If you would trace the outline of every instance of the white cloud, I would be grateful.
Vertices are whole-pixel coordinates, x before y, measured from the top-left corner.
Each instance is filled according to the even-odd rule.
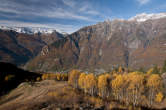
[[[58,9],[53,10],[55,11],[47,11],[40,13],[36,13],[36,15],[45,17],[54,18],[70,19],[74,19],[88,21],[92,21],[93,22],[97,20],[91,18],[87,16],[84,16],[76,14],[72,12],[69,12],[61,8]]]
[[[23,27],[41,27],[52,28],[47,25],[40,24],[36,23],[29,23],[17,21],[1,20],[0,21],[0,25],[6,26],[10,26]]]
[[[79,22],[82,21],[86,24],[98,22],[96,19],[96,16],[98,16],[102,18],[104,18],[103,15],[96,10],[89,1],[86,1],[78,2],[75,0],[28,0],[0,0],[3,3],[0,3],[0,15],[2,18],[0,18],[0,24],[1,25],[15,26],[22,27],[47,27],[47,28],[51,27],[70,33],[75,31],[80,28],[80,23],[79,26],[71,25],[70,26],[71,23],[70,22],[68,23],[69,25],[58,24],[53,22],[49,24],[47,21],[43,24],[38,23],[36,19],[39,19],[40,22],[40,18],[49,19],[55,19],[55,22],[57,18],[58,19],[57,22],[60,18],[63,22],[64,19],[65,23],[67,20],[75,20]],[[1,20],[2,19],[4,18],[2,17],[9,19],[9,21],[7,20]],[[28,22],[23,22],[19,21],[21,19],[22,21],[25,20]],[[35,21],[37,23],[31,23],[31,21]]]
[[[64,4],[68,6],[73,8],[76,4],[76,2],[72,0],[62,0]]]
[[[82,6],[79,10],[81,12],[87,11],[86,10],[90,7],[87,5]]]
[[[79,9],[79,13],[80,12],[91,15],[103,15],[97,11],[91,8],[93,7],[88,5],[90,4],[85,3],[87,4],[83,4],[85,5],[83,6]]]
[[[100,13],[94,10],[90,10],[86,12],[88,13],[86,14],[95,15],[100,15]]]
[[[87,16],[82,16],[72,12],[69,12],[63,9],[59,8],[60,9],[51,10],[47,10],[40,12],[26,12],[10,9],[6,8],[6,9],[0,7],[0,11],[2,12],[13,13],[17,15],[13,16],[9,14],[8,15],[2,14],[0,15],[7,17],[14,18],[18,17],[16,18],[24,16],[25,17],[27,16],[40,17],[56,18],[67,19],[74,19],[88,21],[93,21],[94,23],[95,19],[93,19]],[[90,12],[88,13],[94,14],[97,12]]]
[[[0,12],[4,12],[2,13],[0,13],[2,15],[6,17],[14,18],[18,17],[19,18],[26,17],[24,18],[33,17],[44,17],[53,18],[68,19],[79,20],[90,21],[95,22],[95,19],[94,19],[89,16],[85,16],[80,13],[78,13],[77,7],[75,7],[76,4],[77,3],[72,0],[64,0],[61,2],[65,4],[64,5],[66,5],[75,9],[69,10],[66,8],[64,8],[62,4],[62,7],[56,6],[58,5],[54,2],[49,6],[45,8],[41,7],[30,6],[7,0],[7,1],[2,4],[0,4]],[[10,14],[5,14],[7,15],[2,14],[5,12],[5,13],[9,13],[16,14],[15,16],[11,16]],[[88,13],[95,14],[97,13],[93,11],[91,11]]]
[[[142,5],[146,4],[151,1],[149,0],[136,0]]]

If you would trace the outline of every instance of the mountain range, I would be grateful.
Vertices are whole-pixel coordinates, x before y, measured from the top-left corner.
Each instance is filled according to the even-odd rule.
[[[35,34],[19,33],[15,31],[11,30],[1,30],[0,28],[0,61],[4,62],[8,62],[19,65],[25,64],[30,59],[34,57],[41,51],[44,46],[50,44],[55,41],[59,39],[63,38],[63,35],[55,31],[53,33],[49,34],[40,34],[42,33]]]
[[[67,70],[73,68],[88,70],[93,70],[102,72],[110,70],[119,66],[138,69],[142,67],[147,68],[154,66],[156,64],[161,66],[166,58],[166,13],[152,14],[147,14],[143,13],[145,14],[138,15],[128,20],[117,19],[113,20],[109,20],[90,26],[84,27],[77,31],[73,33],[68,35],[64,35],[55,31],[48,33],[32,33],[34,34],[16,32],[12,30],[0,30],[0,61],[16,63],[18,65],[25,64],[24,68],[33,71],[58,71]]]
[[[33,34],[41,33],[44,34],[50,34],[54,32],[55,31],[57,31],[55,29],[51,28],[36,27],[23,27],[9,26],[0,26],[0,29],[5,30],[11,30],[15,31],[19,33]]]

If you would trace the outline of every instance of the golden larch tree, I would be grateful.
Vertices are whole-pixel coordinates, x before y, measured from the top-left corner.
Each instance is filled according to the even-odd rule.
[[[86,92],[85,88],[86,90],[86,74],[85,73],[81,73],[78,80],[78,84],[80,88],[81,89],[85,91],[83,92]]]
[[[98,78],[98,86],[99,92],[99,96],[103,97],[102,98],[110,96],[109,95],[109,82],[111,78],[112,77],[108,74],[102,74],[104,75],[100,75]]]
[[[74,88],[78,88],[78,80],[81,73],[80,71],[76,70],[72,70],[69,74],[69,76],[68,83],[74,87]]]
[[[133,104],[134,106],[138,105],[141,101],[142,94],[144,91],[144,75],[140,72],[136,72],[138,71],[130,73],[129,74],[128,79],[129,77],[129,83],[130,81],[128,88],[128,92],[130,99],[130,100]]]
[[[113,92],[114,97],[118,100],[123,99],[124,91],[123,90],[125,85],[124,81],[125,83],[125,80],[123,76],[124,75],[119,74],[121,75],[116,75],[115,79],[112,80],[111,84]]]
[[[90,95],[94,96],[96,92],[97,87],[96,89],[97,85],[97,80],[93,73],[86,75],[86,86],[85,87],[89,94],[92,94]]]
[[[161,91],[162,87],[162,82],[161,77],[157,74],[153,74],[149,76],[147,80],[147,84],[148,90],[149,94],[148,92],[148,98],[151,106],[153,103],[153,102],[155,99],[156,94],[160,91]]]

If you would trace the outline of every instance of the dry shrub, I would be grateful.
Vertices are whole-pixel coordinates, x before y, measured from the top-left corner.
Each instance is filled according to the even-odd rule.
[[[55,97],[59,97],[59,93],[56,91],[52,92],[50,92],[49,91],[48,96]]]
[[[38,77],[37,76],[36,81],[41,81],[41,79],[42,78]]]
[[[111,103],[110,105],[109,103],[109,109],[111,110],[115,108],[115,105]]]
[[[55,100],[62,104],[62,103],[65,104],[75,104],[79,103],[81,99],[79,94],[78,94],[74,91],[72,87],[68,86],[66,86],[64,87],[52,92],[49,92],[48,95],[49,96],[53,97],[54,99]]]
[[[163,93],[159,92],[156,96],[155,101],[159,103],[162,102],[164,96]]]
[[[67,81],[68,79],[68,74],[64,73],[47,73],[43,74],[41,79],[44,80],[50,80],[63,81]]]
[[[128,108],[128,110],[133,110],[134,109],[132,105],[131,104]]]
[[[70,86],[66,86],[64,87],[63,87],[62,91],[63,89],[63,93],[64,92],[72,91],[74,89]]]
[[[126,106],[124,105],[119,105],[119,109],[125,110],[126,108]]]
[[[8,81],[14,78],[16,76],[12,75],[10,75],[10,74],[6,76],[4,80],[7,81]]]

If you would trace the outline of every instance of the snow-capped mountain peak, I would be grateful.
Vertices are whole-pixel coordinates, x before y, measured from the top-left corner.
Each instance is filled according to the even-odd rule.
[[[33,34],[39,33],[50,34],[54,32],[55,30],[56,32],[56,30],[52,28],[48,28],[34,27],[12,27],[4,26],[0,26],[0,29],[5,30],[11,30],[15,31],[19,33]]]
[[[147,20],[151,20],[158,19],[166,17],[166,13],[150,14],[142,13],[143,14],[139,14],[134,17],[130,18],[129,21],[132,21],[143,22]]]

